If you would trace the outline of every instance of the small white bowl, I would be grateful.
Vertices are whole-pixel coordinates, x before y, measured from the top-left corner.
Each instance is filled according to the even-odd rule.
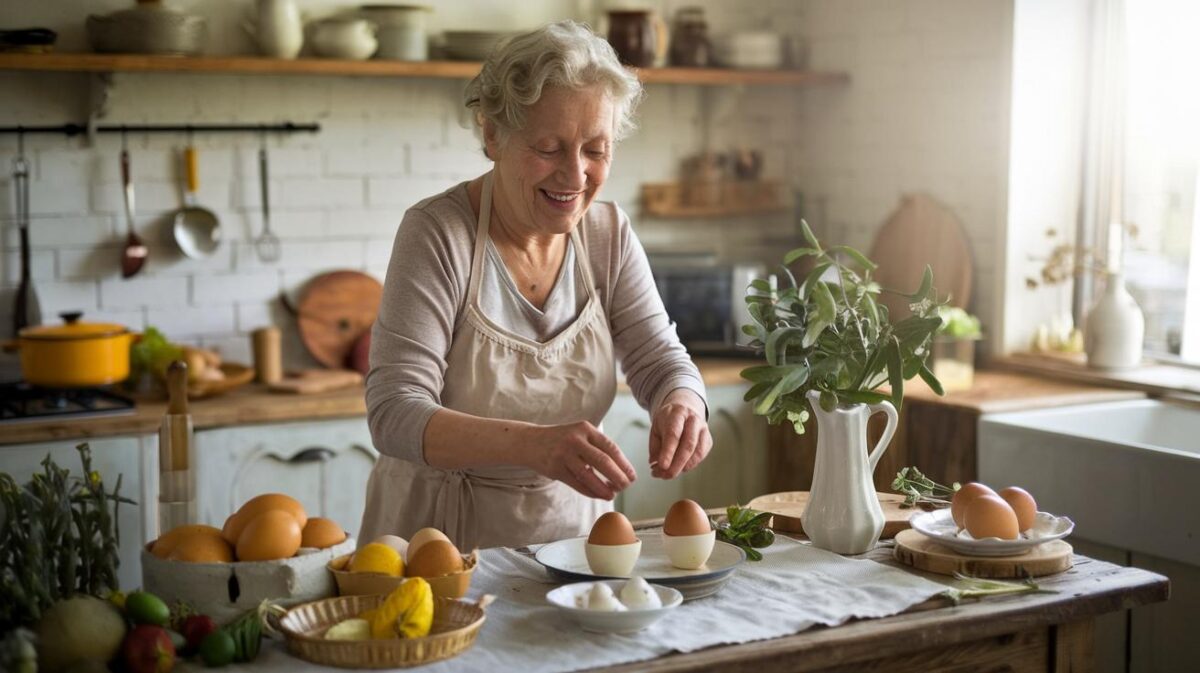
[[[679,591],[670,587],[654,584],[649,584],[658,594],[663,606],[658,608],[629,609],[617,612],[593,610],[577,607],[578,598],[590,590],[594,582],[584,582],[561,586],[546,593],[546,600],[580,625],[583,630],[598,633],[632,633],[645,629],[660,619],[668,612],[682,603],[683,597]],[[606,580],[601,582],[609,585],[615,595],[619,594],[627,580]]]
[[[629,577],[639,557],[642,544],[640,539],[633,543],[622,545],[600,545],[589,543],[585,543],[585,554],[590,568],[593,573],[600,576],[615,577]]]
[[[703,534],[680,536],[674,536],[663,533],[663,545],[672,565],[677,568],[691,570],[699,569],[704,566],[711,554],[715,543],[715,529]]]

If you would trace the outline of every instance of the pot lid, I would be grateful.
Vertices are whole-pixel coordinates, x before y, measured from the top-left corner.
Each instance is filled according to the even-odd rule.
[[[19,337],[23,339],[42,340],[66,340],[100,338],[118,336],[128,333],[128,329],[123,325],[112,323],[93,323],[81,321],[82,312],[69,312],[60,315],[66,323],[58,325],[26,327],[19,331]]]

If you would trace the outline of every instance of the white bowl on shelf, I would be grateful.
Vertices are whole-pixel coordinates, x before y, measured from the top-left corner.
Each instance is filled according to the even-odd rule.
[[[784,43],[780,34],[767,31],[744,31],[717,36],[714,40],[714,54],[718,63],[727,67],[750,69],[778,69],[784,65]]]

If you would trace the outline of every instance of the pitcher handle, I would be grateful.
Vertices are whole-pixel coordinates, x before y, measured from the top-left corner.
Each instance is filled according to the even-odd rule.
[[[879,403],[869,405],[869,412],[868,419],[876,413],[883,412],[887,417],[887,424],[879,441],[870,453],[868,457],[871,473],[873,473],[880,459],[890,444],[898,425],[898,414],[894,406],[890,402],[884,401]]]

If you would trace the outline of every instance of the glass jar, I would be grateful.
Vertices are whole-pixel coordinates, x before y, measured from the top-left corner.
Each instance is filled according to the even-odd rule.
[[[980,338],[955,338],[939,335],[934,338],[932,352],[932,371],[941,384],[945,392],[951,392],[968,390],[973,387],[974,377],[975,347]]]
[[[669,55],[670,64],[674,66],[689,67],[705,67],[711,65],[711,47],[707,34],[707,26],[703,8],[690,6],[681,8],[677,11],[672,31]]]

